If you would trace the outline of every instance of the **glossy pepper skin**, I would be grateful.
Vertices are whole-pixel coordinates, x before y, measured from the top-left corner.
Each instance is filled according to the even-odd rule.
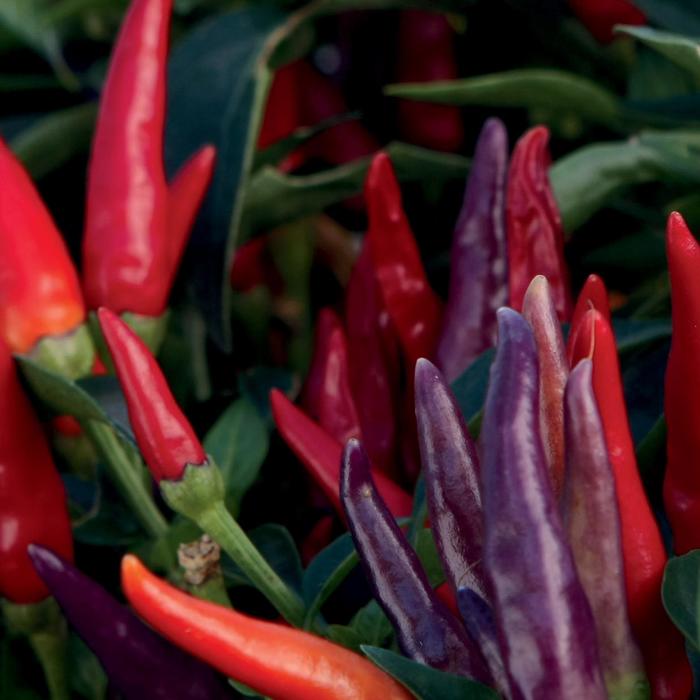
[[[526,132],[517,142],[513,152],[508,175],[506,206],[510,306],[517,310],[521,309],[525,293],[533,277],[540,274],[547,278],[551,286],[556,310],[560,321],[566,321],[570,318],[572,305],[570,297],[568,273],[564,256],[564,234],[558,207],[554,198],[548,176],[550,161],[548,148],[549,132],[545,126],[537,126]]]
[[[564,521],[579,576],[595,618],[601,663],[608,691],[612,698],[643,698],[649,696],[649,688],[644,672],[642,658],[632,632],[627,612],[620,520],[615,489],[615,480],[610,462],[602,423],[595,398],[592,379],[593,369],[591,360],[582,359],[573,370],[566,385],[565,408],[567,463],[565,488],[563,498]]]
[[[155,359],[143,342],[120,318],[107,309],[101,308],[98,313],[101,329],[115,365],[120,384],[125,395],[130,421],[143,456],[155,480],[159,482],[163,479],[174,481],[181,479],[187,465],[204,465],[207,461],[207,457],[189,422],[178,407]]]
[[[411,374],[415,363],[419,357],[432,357],[438,336],[442,311],[440,301],[428,282],[414,237],[402,207],[400,191],[388,154],[381,152],[372,160],[365,184],[365,198],[367,203],[369,226],[367,235],[372,258],[383,300],[397,333]]]
[[[305,632],[275,623],[257,620],[234,611],[187,595],[150,573],[136,557],[127,554],[122,563],[122,588],[131,605],[145,621],[172,642],[227,675],[247,685],[263,695],[284,700],[410,700],[411,695],[396,682],[367,660],[344,648]]]
[[[458,75],[454,46],[454,31],[444,14],[415,9],[401,11],[398,33],[397,82],[427,82],[456,79]],[[398,125],[403,136],[411,142],[431,149],[449,152],[458,151],[464,139],[464,130],[461,113],[458,107],[425,103],[409,100],[400,100],[398,107]]]
[[[37,575],[27,554],[27,546],[34,542],[50,547],[67,559],[73,559],[73,546],[71,528],[62,481],[55,467],[41,426],[21,388],[9,348],[0,340],[0,413],[2,424],[0,435],[0,559],[0,595],[15,603],[24,604],[37,603],[50,593]]]
[[[0,140],[0,255],[3,262],[3,273],[0,277],[0,335],[14,353],[28,353],[43,336],[67,334],[85,321],[85,307],[77,274],[64,242],[28,174],[4,141]]]
[[[498,311],[498,340],[496,357],[492,365],[481,433],[483,462],[482,493],[484,516],[484,566],[489,584],[502,653],[513,698],[607,699],[599,662],[594,621],[585,593],[578,579],[550,481],[539,429],[539,385],[537,352],[532,331],[523,317],[510,308]]]
[[[591,274],[587,278],[577,298],[571,320],[569,336],[567,342],[567,356],[570,367],[574,364],[572,355],[573,351],[573,343],[577,330],[580,326],[586,313],[592,308],[596,309],[605,317],[608,322],[611,322],[611,316],[608,293],[602,278],[595,274]]]
[[[663,608],[660,587],[667,557],[659,529],[648,501],[640,478],[625,403],[613,329],[600,312],[591,308],[584,317],[574,337],[573,357],[575,362],[587,357],[592,358],[594,390],[602,421],[607,447],[614,473],[622,530],[622,541],[628,610],[633,631],[642,652],[653,698],[687,698],[692,687],[692,679],[681,635],[669,620]]]
[[[37,545],[30,545],[29,554],[35,568],[59,604],[68,621],[99,659],[112,685],[127,700],[136,700],[141,698],[214,700],[232,697],[213,670],[171,645],[145,625],[126,607],[118,602],[100,586],[50,550]]]
[[[508,142],[505,127],[500,120],[493,118],[486,121],[478,138],[462,206],[453,236],[450,260],[450,288],[435,356],[436,362],[449,381],[456,379],[481,352],[494,345],[496,330],[496,310],[508,302],[508,279],[505,220],[505,194],[508,163]]]
[[[672,317],[672,340],[665,381],[665,412],[667,424],[667,464],[664,483],[664,505],[673,530],[674,549],[679,555],[700,546],[700,471],[695,460],[700,444],[700,402],[697,391],[700,387],[700,372],[696,366],[700,344],[698,321],[700,317],[700,247],[679,213],[672,213],[668,221],[666,245],[671,285]]]
[[[163,137],[165,118],[167,50],[172,0],[133,0],[122,24],[112,56],[103,91],[89,166],[85,233],[83,241],[83,286],[89,308],[106,306],[117,312],[129,311],[147,316],[160,316],[165,309],[170,289],[192,220],[211,176],[213,154],[210,146],[195,156],[182,168],[169,192],[163,165]]]
[[[618,24],[635,25],[646,25],[646,17],[630,0],[569,0],[569,6],[577,17],[598,41],[605,44],[610,43],[615,37],[614,26]]]
[[[280,390],[272,390],[270,398],[274,420],[279,432],[324,492],[339,514],[343,515],[339,491],[342,445],[317,425],[296,406]],[[412,497],[393,481],[380,472],[374,471],[374,477],[378,488],[394,517],[402,517],[410,515],[412,511]]]
[[[417,557],[388,508],[379,495],[372,479],[368,458],[358,440],[350,440],[344,450],[341,477],[341,497],[351,534],[364,569],[377,599],[395,628],[399,644],[406,655],[429,666],[487,683],[491,683],[491,677],[481,653],[457,620],[435,594]]]
[[[425,479],[426,496],[434,539],[449,583],[455,595],[460,587],[468,586],[482,597],[486,597],[482,560],[483,552],[483,517],[481,504],[479,459],[476,448],[453,396],[444,378],[436,367],[423,357],[416,363],[415,378],[415,406],[421,457]]]

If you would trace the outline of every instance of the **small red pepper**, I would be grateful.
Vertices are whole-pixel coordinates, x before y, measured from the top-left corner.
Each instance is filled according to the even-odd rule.
[[[270,394],[273,415],[278,431],[324,492],[338,513],[344,517],[339,495],[342,446],[308,417],[281,392],[273,389]],[[374,470],[373,476],[378,491],[395,517],[409,516],[412,510],[412,497],[381,472]]]
[[[602,278],[595,274],[590,274],[587,278],[578,296],[572,316],[570,326],[570,330],[567,345],[567,356],[570,366],[574,366],[572,357],[573,347],[573,340],[576,333],[576,329],[580,326],[586,313],[592,308],[597,309],[609,322],[611,319],[610,307],[608,293]]]
[[[402,11],[399,22],[397,65],[398,69],[397,82],[427,82],[456,79],[458,75],[454,46],[454,31],[444,14],[415,9]],[[432,149],[449,152],[457,151],[464,141],[464,130],[460,109],[454,106],[426,103],[410,100],[399,100],[398,119],[400,132],[411,142]]]
[[[30,351],[43,336],[67,334],[81,324],[85,318],[85,308],[76,271],[63,240],[27,173],[5,143],[0,139],[0,254],[3,262],[3,272],[0,276],[0,336],[9,346],[12,352],[23,353]]]
[[[187,465],[204,465],[207,461],[206,453],[185,416],[177,405],[157,363],[143,341],[117,316],[103,307],[98,313],[101,329],[115,365],[118,377],[126,398],[130,421],[140,448],[155,480],[159,482],[163,479],[174,481],[181,479]]]
[[[20,384],[9,348],[0,341],[0,457],[0,594],[15,603],[23,604],[36,603],[50,594],[36,573],[27,552],[28,545],[34,543],[46,546],[68,560],[73,559],[73,543],[63,484],[55,467],[41,426]]]
[[[548,148],[549,132],[545,126],[537,126],[525,133],[516,144],[509,169],[506,202],[506,219],[508,250],[510,305],[518,311],[522,309],[523,298],[532,278],[540,273],[546,277],[551,287],[557,313],[561,321],[567,321],[571,314],[571,304],[567,266],[564,257],[564,234],[558,207],[554,198],[548,176],[550,161]]]
[[[112,57],[102,96],[89,167],[85,233],[83,243],[83,278],[85,295],[90,308],[106,306],[118,312],[129,311],[148,316],[160,316],[163,312],[188,230],[210,177],[213,161],[211,148],[207,148],[194,157],[177,176],[172,193],[168,189],[163,164],[163,139],[165,118],[167,50],[172,0],[134,0],[123,22]],[[175,204],[175,211],[169,212],[169,204]]]
[[[122,588],[131,605],[145,621],[172,642],[227,675],[247,685],[263,695],[292,700],[408,700],[413,697],[396,682],[369,661],[346,649],[309,633],[276,623],[259,620],[188,595],[155,576],[133,555],[127,555],[122,562]]]
[[[369,224],[367,237],[382,297],[397,333],[408,365],[408,375],[412,376],[415,363],[420,357],[432,357],[440,330],[442,306],[438,297],[429,285],[414,236],[402,207],[400,190],[388,154],[381,152],[373,158],[367,177],[365,187]]]
[[[682,637],[666,615],[661,600],[661,583],[667,558],[660,532],[645,493],[638,471],[634,447],[627,414],[614,335],[610,324],[599,311],[592,309],[586,313],[575,332],[572,355],[575,363],[588,356],[593,362],[593,386],[601,417],[610,460],[614,474],[620,515],[626,589],[630,621],[641,650],[654,698],[688,699],[692,686],[692,676],[685,653]]]
[[[571,9],[581,22],[600,43],[610,43],[615,37],[614,26],[618,24],[635,25],[646,25],[646,18],[644,13],[627,0],[569,0],[569,5]]]

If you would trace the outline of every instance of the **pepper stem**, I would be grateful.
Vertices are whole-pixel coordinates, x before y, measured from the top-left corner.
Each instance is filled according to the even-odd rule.
[[[67,638],[65,621],[56,602],[52,597],[38,603],[23,605],[3,601],[2,608],[7,623],[12,632],[26,637],[42,667],[51,700],[71,700],[66,669]]]
[[[111,426],[92,419],[83,426],[85,430],[93,441],[106,464],[111,478],[147,533],[154,538],[164,537],[168,530],[168,523],[154,502],[149,489],[149,483],[143,478],[146,474],[140,462],[132,458],[127,452]]]

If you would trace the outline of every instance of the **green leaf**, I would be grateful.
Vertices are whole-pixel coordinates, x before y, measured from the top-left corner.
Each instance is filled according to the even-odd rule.
[[[392,676],[414,694],[418,700],[496,700],[500,697],[494,690],[476,682],[457,675],[442,672],[408,659],[391,651],[375,647],[362,645],[362,650],[374,663]]]
[[[697,39],[648,27],[629,26],[624,25],[616,27],[616,31],[631,36],[655,50],[689,72],[696,80],[700,82],[700,44]]]
[[[363,641],[358,631],[348,625],[329,625],[327,632],[328,639],[333,642],[359,653],[360,652]]]
[[[90,103],[52,113],[34,122],[32,126],[13,138],[10,145],[35,180],[52,172],[74,157],[88,151],[92,135],[97,112],[97,104]]]
[[[240,373],[238,377],[238,386],[240,393],[254,404],[258,412],[268,424],[272,426],[272,415],[269,400],[270,391],[275,387],[289,396],[297,390],[294,376],[286,369],[275,367],[258,366],[248,371]]]
[[[451,383],[451,387],[458,405],[466,421],[471,422],[480,411],[485,399],[489,376],[490,367],[494,356],[494,349],[489,349],[476,358],[463,374]]]
[[[700,650],[700,550],[695,550],[679,557],[671,557],[666,566],[662,586],[662,593],[664,605],[669,615],[674,623],[696,650]]]
[[[95,656],[80,638],[72,632],[69,638],[68,647],[69,671],[68,675],[71,689],[87,700],[104,700],[107,691],[108,680],[102,666]]]
[[[668,30],[675,32],[700,36],[700,9],[696,3],[688,0],[634,0],[634,5],[644,12],[652,24],[658,25]]]
[[[329,206],[360,193],[371,158],[363,158],[341,166],[310,175],[289,175],[269,167],[262,168],[251,180],[246,193],[244,214],[242,228],[246,236],[257,230],[266,229],[319,212]],[[400,181],[443,182],[455,179],[465,180],[470,162],[461,156],[440,153],[415,146],[396,142],[389,145],[384,149],[390,156]]]
[[[376,600],[371,600],[354,615],[349,626],[356,632],[362,643],[374,646],[379,646],[383,645],[393,632],[393,628],[388,618]]]
[[[419,531],[417,536],[415,550],[428,577],[430,584],[434,588],[441,584],[445,581],[445,576],[440,558],[431,531],[428,529],[424,528]]]
[[[619,354],[638,349],[639,347],[664,338],[671,337],[671,321],[666,319],[654,320],[630,319],[613,319],[613,326]]]
[[[222,414],[206,435],[204,442],[205,451],[213,456],[223,475],[227,496],[227,505],[235,511],[239,509],[242,498],[256,479],[269,448],[269,437],[266,425],[254,405],[247,398],[241,398],[230,405]]]
[[[434,81],[427,83],[409,83],[389,85],[385,90],[386,94],[397,97],[460,106],[474,105],[490,107],[521,107],[575,115],[579,118],[616,128],[620,128],[621,106],[617,97],[591,80],[569,72],[551,69],[520,69],[452,81]]]

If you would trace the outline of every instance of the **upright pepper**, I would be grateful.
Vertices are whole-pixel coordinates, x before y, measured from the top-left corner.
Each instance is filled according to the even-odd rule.
[[[547,278],[551,286],[556,310],[561,321],[567,321],[571,314],[571,304],[568,273],[564,256],[564,234],[558,207],[554,198],[548,176],[550,161],[548,147],[549,133],[546,127],[538,126],[531,129],[520,138],[514,149],[509,170],[506,203],[506,217],[508,248],[510,305],[517,310],[521,309],[526,289],[535,275],[542,274]]]
[[[572,316],[570,326],[570,330],[567,343],[567,356],[570,366],[574,365],[572,355],[574,338],[581,324],[586,313],[592,308],[596,309],[609,321],[611,321],[610,307],[607,289],[602,278],[595,274],[591,274],[587,278],[578,296]]]
[[[593,363],[593,383],[611,463],[613,468],[622,529],[622,541],[628,609],[633,631],[642,651],[653,698],[688,698],[692,685],[692,678],[681,635],[668,618],[663,608],[660,591],[663,572],[667,558],[660,532],[645,493],[639,474],[625,403],[614,334],[609,323],[600,312],[591,308],[584,317],[573,340],[573,358],[575,362],[590,356]]]
[[[511,696],[516,698],[607,699],[599,662],[594,620],[582,586],[578,579],[550,481],[539,429],[539,385],[537,353],[533,334],[524,318],[510,308],[498,311],[498,341],[496,357],[492,366],[481,433],[483,458],[482,483],[485,540],[483,564],[490,587],[503,658],[510,681]]]
[[[496,310],[508,302],[508,278],[505,221],[505,194],[508,159],[507,133],[501,120],[491,118],[484,125],[478,139],[462,206],[453,236],[450,260],[450,285],[448,298],[435,356],[437,363],[450,382],[456,379],[478,355],[495,343]]]
[[[567,465],[563,503],[564,519],[578,574],[592,608],[596,626],[601,663],[610,698],[628,699],[649,697],[649,686],[645,676],[641,655],[633,636],[627,612],[625,593],[621,529],[615,489],[615,481],[610,462],[602,424],[593,390],[591,360],[583,359],[572,371],[566,386],[565,409]]]
[[[399,21],[398,37],[397,82],[429,82],[441,80],[453,80],[459,77],[454,47],[454,31],[445,15],[435,12],[413,9],[402,11]],[[460,109],[454,106],[425,103],[409,100],[400,100],[398,107],[398,124],[400,132],[409,141],[428,148],[449,152],[457,151],[461,147],[464,137],[464,130]]]
[[[462,675],[487,683],[491,683],[491,675],[479,650],[444,604],[436,596],[416,555],[375,487],[366,454],[357,440],[349,440],[344,451],[341,478],[341,497],[351,533],[366,574],[375,592],[375,596],[394,626],[401,648],[409,657],[438,669]]]
[[[168,189],[163,164],[163,139],[165,116],[167,50],[172,0],[133,0],[117,38],[102,96],[89,167],[85,233],[83,241],[83,284],[89,308],[105,305],[117,312],[129,311],[148,317],[157,317],[163,313],[189,228],[211,175],[213,153],[210,147],[195,156],[176,177],[172,193]]]
[[[646,18],[643,12],[628,0],[569,0],[569,6],[577,17],[598,41],[605,44],[611,42],[615,37],[614,28],[616,24],[637,25],[646,25]]]
[[[36,570],[60,605],[69,622],[98,658],[114,688],[127,699],[153,698],[166,699],[189,698],[202,700],[227,698],[231,695],[211,669],[172,646],[140,621],[130,610],[115,600],[100,586],[50,550],[36,545],[30,545],[29,554]]]
[[[0,255],[3,262],[3,272],[0,278],[0,336],[13,352],[24,353],[32,351],[42,339],[48,336],[63,336],[74,333],[85,320],[85,307],[76,270],[61,236],[27,173],[4,141],[0,140]],[[86,371],[89,371],[91,357],[86,360]]]
[[[410,700],[411,695],[396,682],[367,660],[344,648],[308,633],[279,624],[255,619],[226,608],[189,596],[150,573],[136,557],[127,554],[122,561],[122,588],[131,605],[144,620],[169,640],[225,674],[247,685],[261,694],[285,700],[374,700],[379,697],[388,700]]]

